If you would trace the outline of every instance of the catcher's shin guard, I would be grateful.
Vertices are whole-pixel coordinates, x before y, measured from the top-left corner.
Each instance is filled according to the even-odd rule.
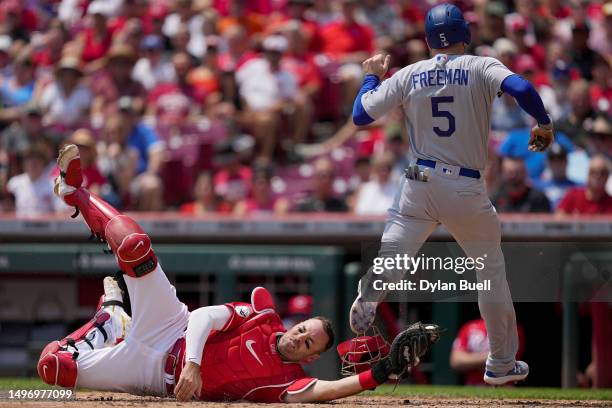
[[[157,258],[152,248],[150,238],[134,220],[118,211],[96,195],[81,187],[72,194],[72,199],[89,227],[97,237],[107,242],[111,250],[116,256],[119,266],[123,272],[132,277],[138,277],[148,274],[157,267]]]
[[[71,388],[75,386],[77,375],[77,366],[76,359],[79,353],[79,347],[89,350],[95,348],[93,342],[99,343],[98,339],[94,339],[100,333],[104,342],[109,338],[104,325],[110,318],[109,313],[103,310],[104,303],[104,296],[101,296],[98,306],[98,311],[92,320],[76,330],[63,339],[49,343],[42,351],[37,366],[37,370],[40,377],[47,384]]]
[[[74,388],[76,384],[78,369],[77,363],[71,352],[58,350],[54,352],[42,355],[37,365],[37,370],[40,377],[44,382],[50,385],[56,385],[68,388]]]

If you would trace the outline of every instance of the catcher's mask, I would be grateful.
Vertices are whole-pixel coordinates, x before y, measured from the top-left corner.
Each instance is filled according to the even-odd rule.
[[[337,349],[341,362],[341,375],[346,376],[351,376],[367,370],[375,363],[386,357],[390,350],[390,346],[375,326],[369,332],[363,335],[343,342],[337,345]]]

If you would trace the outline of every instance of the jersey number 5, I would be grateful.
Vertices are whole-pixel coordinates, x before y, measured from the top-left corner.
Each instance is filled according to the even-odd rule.
[[[438,126],[433,127],[433,131],[440,137],[450,137],[454,133],[456,129],[455,124],[455,118],[449,111],[441,110],[439,109],[439,105],[445,103],[452,103],[454,100],[453,96],[442,96],[438,97],[431,97],[432,118],[444,118],[448,120],[448,125],[446,130],[442,129]]]

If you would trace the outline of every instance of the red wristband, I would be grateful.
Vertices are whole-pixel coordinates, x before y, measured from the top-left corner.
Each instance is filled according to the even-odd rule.
[[[359,382],[361,386],[364,390],[370,390],[375,388],[379,385],[374,378],[373,378],[371,369],[370,369],[359,374]]]

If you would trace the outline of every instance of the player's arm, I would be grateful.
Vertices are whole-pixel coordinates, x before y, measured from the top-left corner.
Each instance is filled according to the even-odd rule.
[[[334,381],[326,381],[314,379],[304,379],[309,381],[305,387],[299,385],[289,387],[284,397],[284,401],[288,403],[322,402],[329,401],[354,395],[366,390],[373,389],[388,380],[389,375],[393,374],[394,369],[388,359],[384,359],[377,363],[373,368],[362,373]]]
[[[398,334],[391,345],[389,353],[386,357],[375,362],[369,370],[335,381],[325,381],[309,378],[299,380],[287,388],[284,397],[284,402],[324,402],[357,394],[365,390],[370,390],[387,381],[391,375],[400,375],[412,367],[418,364],[419,360],[440,337],[440,329],[437,325],[431,324],[424,325],[418,321]]]
[[[517,74],[513,74],[506,77],[501,84],[501,90],[506,93],[514,97],[520,107],[537,121],[538,125],[532,129],[531,136],[529,142],[529,150],[536,151],[544,151],[554,140],[552,122],[545,109],[541,98],[531,83]]]
[[[200,368],[204,346],[212,330],[222,330],[231,319],[232,311],[226,305],[218,305],[199,308],[191,313],[189,319],[186,334],[185,366],[182,371],[174,392],[177,400],[182,401],[190,400],[196,392],[200,390],[202,383],[200,372]]]
[[[352,118],[355,125],[360,126],[370,124],[401,103],[402,95],[400,80],[397,74],[386,80],[381,82],[389,67],[390,61],[390,56],[385,56],[378,54],[373,57],[368,59],[362,64],[365,76],[363,83],[355,100],[353,106]]]

